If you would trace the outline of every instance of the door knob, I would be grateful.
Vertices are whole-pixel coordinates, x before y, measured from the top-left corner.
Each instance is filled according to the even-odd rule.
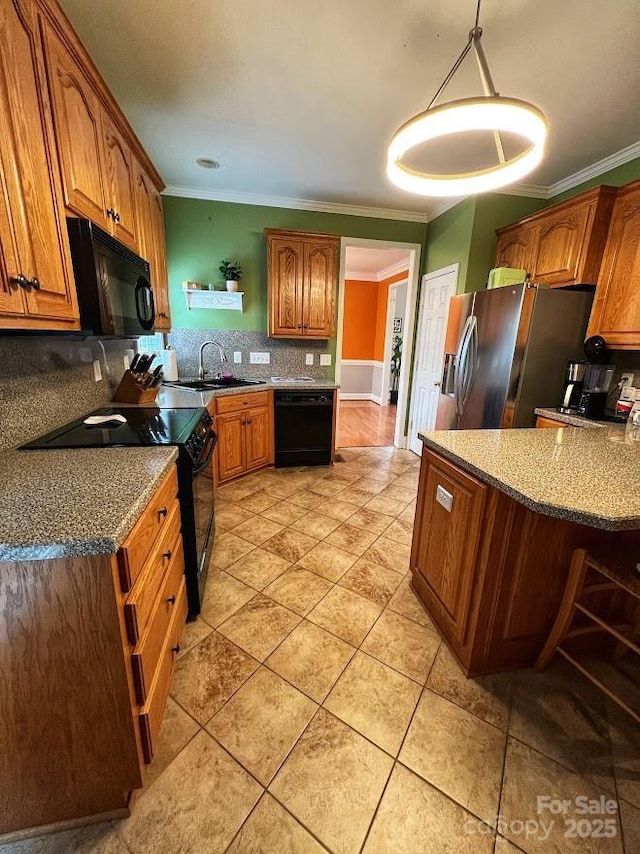
[[[434,384],[435,387],[439,387],[441,386],[441,382],[439,381],[435,381]]]

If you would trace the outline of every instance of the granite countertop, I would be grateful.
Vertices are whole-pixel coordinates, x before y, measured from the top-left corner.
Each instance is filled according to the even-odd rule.
[[[0,454],[0,471],[2,475],[2,488],[0,492],[0,561],[34,560],[86,555],[115,553],[124,541],[154,492],[177,458],[177,449],[173,447],[137,447],[28,451],[11,450]]]
[[[433,431],[419,434],[425,445],[485,482],[496,487],[534,511],[601,529],[612,530],[640,529],[640,442],[625,442],[624,427],[610,425],[606,428],[587,430],[577,428],[547,429]]]
[[[263,390],[301,390],[306,389],[315,390],[334,390],[339,388],[339,384],[326,380],[317,380],[313,382],[301,383],[275,383],[269,380],[259,384],[203,391],[196,391],[162,384],[155,406],[168,408],[206,407],[213,398],[217,397],[244,394]]]
[[[572,426],[591,429],[596,428],[614,426],[617,422],[589,419],[579,415],[562,413],[554,408],[539,407],[534,410],[535,415],[562,422]]]

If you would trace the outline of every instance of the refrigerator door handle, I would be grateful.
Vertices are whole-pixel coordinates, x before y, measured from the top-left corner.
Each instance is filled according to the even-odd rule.
[[[470,361],[469,370],[465,370],[465,375],[463,379],[463,386],[462,407],[464,408],[469,396],[473,382],[478,366],[478,343],[477,318],[472,315],[471,320],[469,337],[470,341],[470,348],[468,352],[470,355]]]
[[[466,361],[467,359],[470,331],[475,318],[471,314],[466,320],[455,361],[455,369],[454,384],[456,413],[459,418],[462,414],[463,404],[464,384],[467,367]]]

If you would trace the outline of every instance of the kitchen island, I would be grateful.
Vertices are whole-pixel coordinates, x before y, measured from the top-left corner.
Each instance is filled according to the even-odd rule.
[[[571,554],[576,547],[620,548],[640,544],[640,447],[624,443],[624,430],[618,427],[590,430],[569,427],[559,430],[503,430],[435,431],[419,435],[424,444],[411,561],[412,585],[468,676],[532,666],[556,617],[567,576]]]

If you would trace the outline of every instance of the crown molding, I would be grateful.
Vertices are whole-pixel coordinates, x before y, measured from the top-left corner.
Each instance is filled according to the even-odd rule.
[[[429,217],[429,221],[433,220],[445,213],[467,198],[469,198],[465,196],[462,197],[446,198],[441,199],[430,207]]]
[[[518,196],[522,196],[535,198],[548,199],[551,197],[551,188],[543,185],[531,184],[519,184],[498,189],[495,192],[500,194]]]
[[[551,198],[582,183],[598,176],[618,166],[640,157],[640,140],[587,167],[549,186],[549,197]]]
[[[413,222],[426,223],[429,218],[427,214],[413,211],[390,209],[285,197],[239,192],[176,186],[167,186],[164,191],[164,195],[241,204],[313,211],[338,214]]]
[[[345,269],[345,279],[357,281],[377,283],[379,281],[377,275],[373,273],[355,270]]]
[[[380,282],[385,280],[401,272],[408,272],[409,262],[408,258],[406,259],[402,259],[377,272],[377,281]]]

